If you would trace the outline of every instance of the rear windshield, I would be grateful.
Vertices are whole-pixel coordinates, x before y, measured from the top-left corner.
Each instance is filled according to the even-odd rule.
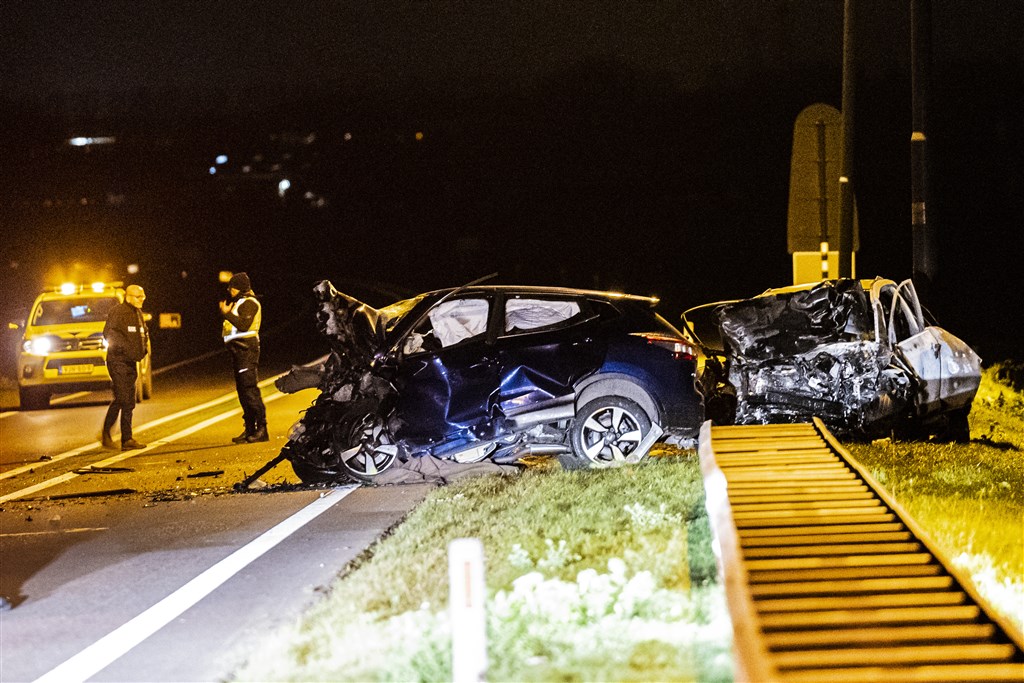
[[[111,308],[118,303],[117,299],[109,296],[103,297],[93,297],[42,301],[36,307],[30,319],[30,324],[34,326],[41,326],[61,324],[101,322],[105,321]]]

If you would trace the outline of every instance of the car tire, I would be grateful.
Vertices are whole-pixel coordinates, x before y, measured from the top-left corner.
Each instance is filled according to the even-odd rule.
[[[394,441],[382,417],[376,413],[357,408],[344,417],[338,427],[338,437],[335,441],[336,448],[346,443],[348,446],[343,452],[340,459],[342,468],[352,477],[363,482],[371,482],[380,474],[394,465],[399,459],[399,446]]]
[[[297,460],[291,460],[290,463],[295,474],[303,484],[324,484],[343,483],[349,481],[349,477],[345,473],[317,468],[307,463]]]
[[[631,455],[651,430],[652,423],[648,415],[637,403],[619,396],[603,396],[590,401],[577,411],[570,430],[570,444],[573,452],[559,458],[564,469],[603,468],[614,467],[631,462]]]
[[[23,410],[37,410],[48,409],[50,402],[50,391],[43,387],[19,387],[19,394],[20,408]]]
[[[309,462],[309,454],[306,445],[290,438],[282,449],[280,454],[288,459],[296,476],[304,484],[335,484],[347,483],[352,480],[344,471],[340,471],[340,468],[320,465]]]
[[[937,436],[936,441],[965,444],[970,442],[970,425],[969,420],[970,406],[953,411],[946,416],[946,420],[942,430]]]

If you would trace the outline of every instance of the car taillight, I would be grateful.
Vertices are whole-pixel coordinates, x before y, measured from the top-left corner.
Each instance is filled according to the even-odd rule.
[[[667,349],[673,354],[673,358],[677,360],[696,360],[696,353],[694,347],[688,343],[675,337],[653,334],[640,334],[648,343],[654,345]]]

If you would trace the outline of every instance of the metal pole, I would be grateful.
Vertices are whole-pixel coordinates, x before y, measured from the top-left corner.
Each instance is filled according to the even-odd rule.
[[[931,0],[911,0],[911,38],[912,104],[911,169],[913,263],[912,278],[919,296],[926,299],[937,274],[937,264],[935,227],[927,223],[926,206],[928,193],[927,172],[927,156],[926,117],[929,89],[931,50]]]
[[[853,229],[854,190],[853,186],[854,128],[855,71],[854,62],[855,51],[854,36],[854,0],[844,0],[843,76],[842,87],[842,164],[840,180],[840,209],[841,219],[839,228],[838,275],[842,278],[852,277]]]
[[[819,246],[821,254],[821,278],[826,279],[830,275],[828,267],[829,238],[828,223],[828,191],[827,168],[826,139],[826,125],[824,121],[819,119],[816,123],[818,155],[818,191],[819,213]]]

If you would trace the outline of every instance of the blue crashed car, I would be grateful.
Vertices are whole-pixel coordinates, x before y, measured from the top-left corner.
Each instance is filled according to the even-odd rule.
[[[696,387],[694,348],[677,329],[654,311],[657,298],[566,288],[490,285],[431,291],[377,310],[338,291],[326,280],[313,288],[318,301],[317,326],[332,348],[328,359],[316,368],[296,368],[276,383],[286,393],[315,385],[321,393],[294,428],[283,452],[302,481],[371,480],[395,465],[423,455],[467,464],[486,460],[509,465],[528,455],[555,455],[565,468],[599,468],[640,461],[658,439],[695,437],[703,418],[703,399]]]

